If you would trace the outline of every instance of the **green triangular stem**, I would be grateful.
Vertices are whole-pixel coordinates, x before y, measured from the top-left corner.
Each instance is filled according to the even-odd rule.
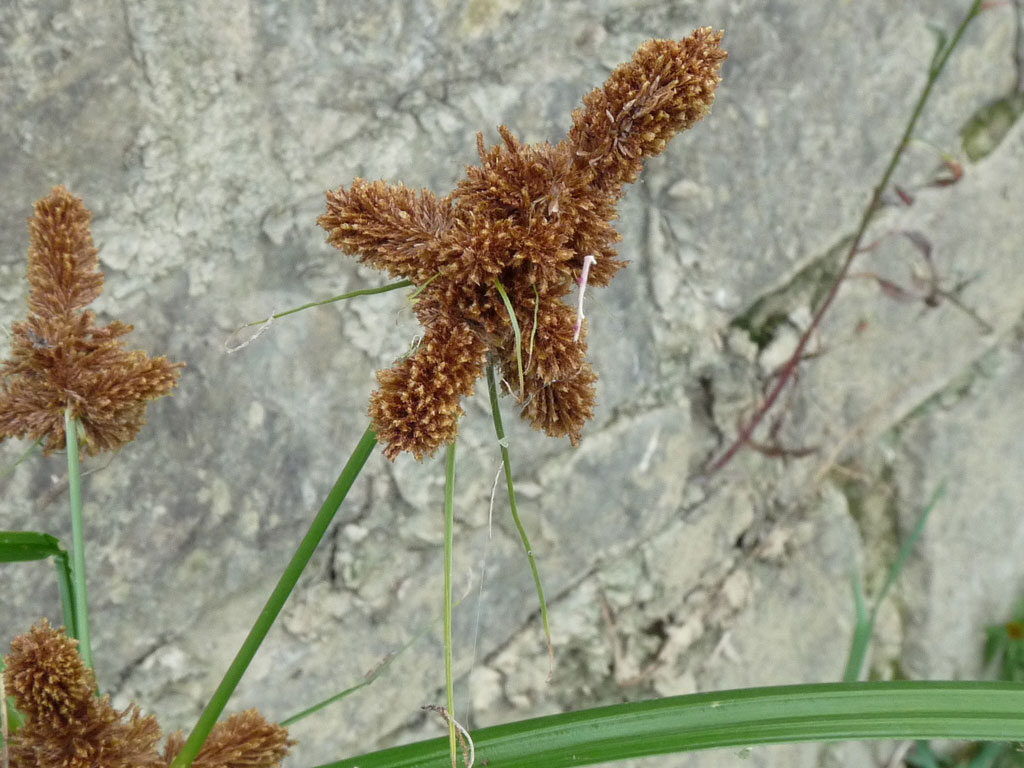
[[[182,748],[171,764],[170,768],[186,768],[192,764],[206,739],[222,713],[227,703],[284,605],[330,524],[377,443],[377,437],[372,427],[368,427],[363,435],[284,571],[249,633]]]
[[[81,480],[77,434],[79,425],[72,413],[72,409],[68,406],[65,410],[65,422],[70,508],[72,527],[72,567],[73,587],[72,594],[74,609],[74,626],[67,628],[77,634],[79,651],[86,666],[93,669],[93,662],[87,600],[84,542],[84,528],[82,512]]]

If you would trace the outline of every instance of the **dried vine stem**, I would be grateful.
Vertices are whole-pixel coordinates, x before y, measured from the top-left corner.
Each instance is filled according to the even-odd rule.
[[[752,437],[791,380],[802,360],[807,346],[833,302],[856,257],[861,250],[861,244],[873,214],[880,206],[882,197],[901,158],[912,137],[913,132],[934,87],[950,56],[959,43],[968,25],[986,7],[983,0],[974,0],[950,40],[940,39],[928,71],[927,81],[916,103],[912,114],[887,166],[864,211],[852,242],[838,274],[814,314],[810,323],[801,335],[794,351],[780,370],[775,382],[759,407],[726,451],[708,467],[708,475],[714,475],[726,466],[744,446],[749,445]]]

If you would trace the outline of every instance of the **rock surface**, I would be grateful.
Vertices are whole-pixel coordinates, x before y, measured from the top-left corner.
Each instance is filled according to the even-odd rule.
[[[457,714],[474,727],[583,706],[730,687],[835,680],[842,674],[852,622],[850,572],[861,571],[870,596],[935,489],[947,489],[878,624],[869,671],[874,677],[979,678],[984,625],[1003,621],[1024,585],[1024,484],[1024,233],[1024,126],[1016,122],[982,159],[966,161],[959,129],[1017,87],[1014,4],[997,5],[974,22],[941,79],[895,178],[913,204],[888,191],[858,259],[781,405],[776,456],[746,450],[721,474],[705,478],[702,468],[725,449],[807,324],[906,123],[935,46],[928,23],[954,27],[968,0],[845,3],[478,0],[319,3],[242,0],[208,3],[36,0],[0,8],[0,158],[7,188],[0,205],[0,325],[24,316],[25,220],[34,201],[62,182],[91,206],[107,286],[96,309],[136,325],[130,343],[189,363],[175,396],[152,406],[141,438],[118,455],[88,463],[85,487],[90,597],[99,682],[122,705],[135,698],[167,727],[191,727],[363,428],[374,372],[405,352],[417,331],[400,291],[310,310],[281,320],[241,351],[225,354],[225,341],[240,324],[312,300],[379,283],[379,277],[323,244],[323,192],[361,175],[446,192],[475,156],[475,132],[494,142],[501,122],[526,141],[558,140],[582,97],[648,37],[685,36],[697,25],[725,28],[729,57],[713,114],[652,161],[621,207],[622,255],[633,262],[608,289],[588,291],[588,323],[601,405],[579,448],[545,439],[505,411],[522,512],[547,589],[557,663],[551,684],[531,576],[499,485],[489,526],[491,490],[500,463],[482,381],[465,417],[458,457],[456,579]],[[359,681],[393,652],[396,660],[370,688],[293,728],[300,743],[289,765],[309,765],[443,731],[420,707],[443,701],[440,617],[443,460],[387,462],[375,454],[232,702],[234,710],[256,705],[276,720]],[[62,456],[29,459],[3,481],[0,528],[45,530],[69,542]],[[0,644],[60,608],[48,564],[3,565]],[[754,748],[749,765],[885,764],[895,745]],[[944,173],[935,146],[966,163],[962,181],[945,187],[928,183]],[[664,765],[735,765],[735,750],[668,760]],[[3,466],[14,461],[26,445],[0,446]]]

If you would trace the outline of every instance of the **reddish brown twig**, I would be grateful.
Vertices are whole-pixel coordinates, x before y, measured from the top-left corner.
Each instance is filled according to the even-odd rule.
[[[724,468],[745,445],[749,444],[753,435],[792,378],[804,356],[804,351],[838,292],[840,286],[844,280],[856,255],[870,216],[865,214],[858,232],[845,259],[840,271],[806,329],[801,335],[794,351],[780,370],[774,384],[761,404],[730,446],[709,468],[709,474],[714,474]],[[881,191],[887,183],[891,170],[876,189],[868,208],[869,212],[875,208],[881,196]]]
[[[837,295],[840,287],[848,275],[852,264],[858,253],[872,215],[881,203],[883,193],[888,187],[896,167],[911,139],[914,129],[933,88],[949,57],[961,39],[968,25],[983,9],[982,0],[975,0],[948,43],[939,46],[929,68],[927,80],[904,131],[877,186],[862,216],[852,242],[840,270],[786,363],[782,366],[778,378],[757,410],[725,452],[708,467],[708,474],[712,476],[724,468],[751,439],[793,376],[803,358],[805,349]]]

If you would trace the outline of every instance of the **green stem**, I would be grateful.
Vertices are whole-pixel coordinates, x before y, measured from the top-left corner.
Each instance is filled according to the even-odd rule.
[[[447,445],[446,454],[444,545],[444,631],[446,687],[450,756],[452,767],[456,768],[457,761],[453,682],[452,657],[452,560],[454,517],[455,449],[455,440]]]
[[[53,556],[62,610],[62,619],[69,637],[79,640],[79,634],[75,612],[74,598],[75,590],[73,584],[73,570],[70,564],[68,552],[61,550]]]
[[[360,682],[341,691],[285,719],[279,721],[280,725],[288,727],[369,686],[385,673],[397,659],[430,631],[435,628],[435,622],[423,626],[404,644],[395,651],[387,654]],[[461,601],[453,601],[453,608],[458,607]]]
[[[170,768],[186,768],[192,764],[250,663],[292,591],[340,506],[376,445],[377,437],[372,427],[368,427],[339,476],[293,556],[219,685],[182,748],[171,764]]]
[[[501,452],[511,513],[526,553],[533,576],[540,604],[541,616],[549,654],[549,681],[553,673],[554,663],[554,652],[549,625],[547,608],[541,578],[527,533],[518,513],[513,483],[509,452],[503,427],[498,399],[496,380],[493,363],[487,365],[487,382],[495,430]]]
[[[307,309],[356,297],[379,294],[399,289],[413,285],[412,281],[406,279],[382,286],[357,290],[325,299],[312,302],[275,314],[262,320],[247,323],[244,327],[249,327],[263,324],[272,319],[276,319],[296,313]]]
[[[414,291],[408,297],[411,302],[415,303],[421,293],[436,279],[441,276],[441,272],[438,272],[421,285]]]
[[[1024,685],[1008,683],[928,681],[894,681],[886,682],[811,684],[713,692],[602,707],[521,721],[474,731],[477,760],[482,764],[504,768],[556,768],[604,763],[646,756],[727,747],[750,747],[763,744],[871,739],[944,738],[989,741],[1024,741]],[[317,768],[409,768],[441,764],[448,744],[436,738],[322,765]]]
[[[75,619],[74,626],[79,644],[79,651],[86,666],[93,669],[93,660],[88,616],[81,489],[81,481],[77,433],[78,425],[69,406],[65,410],[65,426],[68,468],[70,506],[72,526],[72,570],[74,582],[73,594]]]
[[[48,534],[36,531],[0,531],[0,563],[33,561],[53,558],[55,566],[62,609],[63,624],[69,637],[78,640],[78,635],[75,625],[75,615],[73,577],[71,559],[68,552],[60,546],[59,540]]]
[[[384,674],[395,660],[424,634],[425,630],[415,635],[395,652],[387,655],[362,681],[331,696],[279,722],[280,726],[289,727],[337,702],[342,700],[362,689],[369,686],[379,677]]]
[[[499,279],[495,278],[495,285],[504,304],[510,319],[515,339],[516,357],[520,388],[519,398],[521,402],[524,398],[524,372],[522,358],[522,345],[521,330],[513,307],[509,297],[504,287]],[[536,329],[536,321],[533,328]],[[537,306],[535,303],[535,311]]]

